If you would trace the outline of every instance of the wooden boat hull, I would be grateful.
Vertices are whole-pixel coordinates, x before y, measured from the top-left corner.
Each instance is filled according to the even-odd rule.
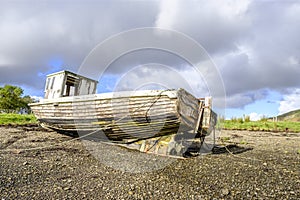
[[[173,134],[180,132],[192,132],[192,134],[208,134],[214,125],[216,120],[210,107],[204,99],[197,99],[182,88],[177,90],[159,90],[126,92],[119,92],[59,98],[55,99],[46,99],[38,103],[31,104],[30,106],[34,114],[44,127],[52,129],[61,132],[76,132],[80,133],[98,132],[111,141],[121,142],[125,142]]]

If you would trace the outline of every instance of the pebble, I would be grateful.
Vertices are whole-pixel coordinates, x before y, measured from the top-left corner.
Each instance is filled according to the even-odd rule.
[[[223,188],[222,190],[221,188],[221,194],[224,196],[228,195],[230,192],[227,188]]]
[[[235,132],[235,134],[242,134],[244,139],[253,145],[253,150],[242,153],[235,156],[224,154],[215,154],[184,160],[175,160],[160,169],[144,171],[137,173],[126,172],[105,164],[89,154],[81,142],[77,140],[65,144],[58,150],[39,150],[40,153],[38,157],[34,151],[22,154],[8,153],[0,153],[1,164],[0,175],[0,199],[14,199],[30,197],[37,199],[166,199],[240,199],[244,198],[251,199],[300,199],[299,184],[299,174],[296,170],[299,164],[294,149],[299,149],[298,144],[291,139],[288,143],[280,142],[270,144],[268,137],[254,137],[260,139],[253,143],[251,137],[247,136],[247,132]],[[107,154],[101,154],[101,159],[110,158],[110,163],[128,168],[135,165],[127,165],[119,160],[120,157],[127,157],[129,164],[134,163],[138,165],[142,163],[159,165],[167,158],[156,157],[150,154],[144,154],[137,152],[129,154],[123,149],[103,144]],[[25,134],[34,134],[43,139],[38,145],[47,145],[51,136],[51,142],[58,141],[65,136],[52,132],[47,132],[46,136],[44,132],[33,131]],[[276,144],[280,149],[290,148],[293,153],[280,154],[270,148]],[[10,134],[7,130],[0,129],[0,132]],[[259,158],[262,162],[254,159]],[[25,146],[31,144],[21,144]]]

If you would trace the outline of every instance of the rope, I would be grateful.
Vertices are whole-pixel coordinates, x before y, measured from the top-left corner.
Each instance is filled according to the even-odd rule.
[[[57,144],[50,145],[42,147],[29,148],[25,149],[4,149],[0,150],[0,152],[6,152],[19,150],[17,151],[28,151],[44,149],[54,147],[65,143],[70,142],[84,138],[93,134],[101,130],[104,130],[108,128],[114,124],[112,123],[110,124],[108,124],[101,128],[97,129],[96,130],[92,132],[76,138],[69,140],[61,142]],[[146,113],[146,119],[147,117],[147,113],[150,109],[161,97],[163,92],[170,91],[172,90],[170,89],[166,90],[164,90],[160,92],[157,96],[158,96],[158,98],[154,100],[154,101],[150,106]],[[132,112],[135,112],[139,110],[150,102],[150,99],[149,101],[137,108]],[[122,117],[115,121],[113,122],[116,123],[124,119],[129,116],[129,114]]]
[[[156,146],[158,142],[162,139],[162,135],[160,138],[156,140],[152,146],[145,151],[146,153],[151,150],[154,146]]]
[[[163,92],[170,91],[172,90],[170,89],[166,89],[168,90],[161,91],[157,96],[159,97],[154,101],[153,102],[149,107],[146,112],[145,118],[146,116],[146,120],[149,124],[150,120],[148,118],[148,113],[151,108],[161,97]]]

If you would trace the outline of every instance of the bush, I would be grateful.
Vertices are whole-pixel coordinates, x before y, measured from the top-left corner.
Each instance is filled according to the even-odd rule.
[[[268,120],[268,117],[264,115],[263,115],[260,120],[260,121],[265,122],[269,121]]]
[[[244,122],[243,118],[239,118],[237,119],[239,123],[244,123]]]
[[[250,121],[250,116],[246,115],[248,116],[245,116],[245,122],[250,122],[251,120]]]

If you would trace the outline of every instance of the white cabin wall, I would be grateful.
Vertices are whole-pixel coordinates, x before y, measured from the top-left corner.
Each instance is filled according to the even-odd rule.
[[[96,83],[93,81],[86,79],[81,79],[81,81],[79,87],[79,95],[81,95],[94,94],[96,90]]]
[[[64,74],[59,74],[59,75],[47,77],[48,81],[49,79],[48,88],[45,88],[45,99],[52,99],[61,97],[61,91],[64,80]]]
[[[97,90],[97,82],[92,82],[91,85],[90,90],[90,94],[95,94]]]

